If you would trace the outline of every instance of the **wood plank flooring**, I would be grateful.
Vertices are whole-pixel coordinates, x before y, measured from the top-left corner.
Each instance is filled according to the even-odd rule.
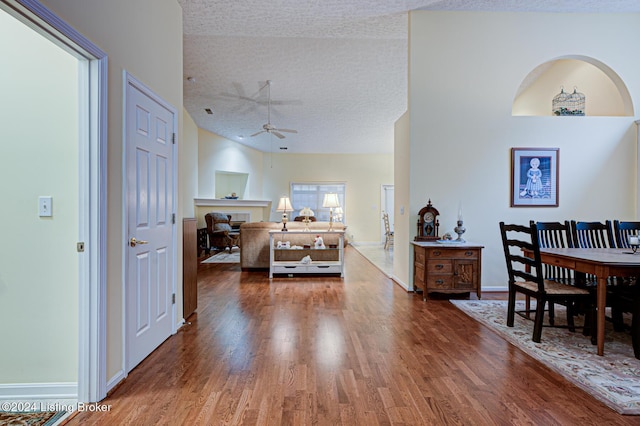
[[[270,283],[265,272],[241,272],[237,264],[200,264],[198,274],[198,311],[183,328],[133,370],[125,380],[102,403],[111,405],[107,413],[79,413],[68,421],[68,425],[446,425],[504,425],[515,424],[574,425],[606,424],[629,425],[640,423],[640,418],[621,416],[473,320],[445,300],[422,301],[422,297],[405,292],[351,247],[346,250],[345,278],[325,277],[276,278]]]

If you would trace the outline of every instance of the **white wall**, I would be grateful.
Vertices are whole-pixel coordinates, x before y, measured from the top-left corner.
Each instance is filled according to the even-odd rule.
[[[182,136],[179,142],[183,147],[181,152],[180,161],[180,196],[182,204],[183,217],[195,217],[195,213],[193,199],[197,197],[198,183],[198,128],[190,115],[183,108],[183,123]]]
[[[174,0],[137,0],[133,2],[126,0],[41,0],[44,5],[107,53],[109,64],[108,113],[108,189],[107,293],[107,380],[121,376],[123,367],[123,314],[122,310],[123,252],[123,174],[122,166],[123,152],[123,70],[127,71],[175,108],[179,115],[179,128],[176,133],[182,135],[183,88],[182,13],[180,5]],[[181,232],[177,232],[177,260],[182,258],[182,243]],[[176,223],[182,223],[182,200],[178,195],[177,218]],[[175,273],[177,277],[183,276],[180,262]],[[178,145],[178,162],[183,154],[183,147]],[[181,291],[179,278],[176,287]]]
[[[290,182],[346,182],[346,215],[347,234],[351,242],[368,243],[379,243],[381,237],[380,224],[382,219],[380,189],[382,184],[393,184],[394,167],[392,154],[278,154],[264,154],[264,198],[276,202],[282,194],[290,194]],[[281,214],[274,211],[275,207],[273,203],[269,221],[281,221]]]
[[[62,384],[76,386],[78,367],[78,254],[75,249],[79,231],[78,214],[78,64],[77,60],[4,12],[0,10],[0,39],[17,41],[0,43],[0,126],[3,134],[0,146],[0,193],[2,197],[0,216],[0,332],[4,345],[0,352],[0,384]],[[38,196],[53,196],[53,217],[38,217]]]
[[[394,202],[395,218],[394,241],[393,279],[406,289],[413,287],[409,274],[409,270],[406,266],[410,261],[412,247],[407,243],[411,238],[410,227],[415,227],[416,219],[411,213],[410,206],[410,170],[406,166],[410,161],[410,115],[407,110],[395,123],[394,164],[394,180],[395,188],[394,192],[395,198]]]
[[[215,198],[216,171],[222,171],[248,174],[247,186],[243,199],[248,200],[264,200],[262,191],[263,179],[263,153],[257,150],[227,139],[203,129],[198,129],[198,191],[197,198]],[[212,207],[196,206],[195,211],[199,229],[206,226],[204,215],[210,211],[231,212],[246,212],[251,214],[251,221],[257,221],[268,220],[268,209],[260,207]]]
[[[263,178],[262,174],[263,160],[262,152],[230,140],[205,130],[199,128],[198,133],[199,146],[198,159],[198,198],[215,198],[215,171],[222,171],[249,174],[244,199],[251,200],[263,199],[262,194],[262,186]]]
[[[429,196],[441,214],[441,233],[453,230],[459,203],[463,204],[467,240],[484,244],[482,284],[485,288],[506,287],[506,273],[498,227],[500,221],[526,223],[530,220],[581,220],[634,219],[637,196],[637,152],[636,127],[632,117],[536,117],[511,115],[513,101],[520,85],[527,75],[538,66],[553,59],[578,54],[596,59],[613,69],[626,84],[634,102],[640,101],[640,67],[633,51],[640,34],[640,15],[582,15],[521,13],[421,12],[410,13],[410,122],[411,154],[408,166],[411,171],[411,213],[414,218]],[[560,147],[559,208],[510,208],[510,147]],[[579,36],[563,37],[550,28],[563,28],[565,33]],[[412,239],[416,232],[411,220],[409,231]]]

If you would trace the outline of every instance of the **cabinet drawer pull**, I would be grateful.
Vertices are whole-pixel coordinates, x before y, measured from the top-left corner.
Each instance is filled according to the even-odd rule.
[[[473,256],[474,254],[474,252],[472,251],[466,251],[465,254],[467,256]]]
[[[443,269],[444,265],[442,264],[438,264],[434,266],[436,267],[435,268],[439,270]]]
[[[434,251],[433,254],[435,256],[440,256],[441,254],[441,252],[439,251]]]
[[[439,279],[434,282],[437,284],[444,284],[444,280],[440,279]]]

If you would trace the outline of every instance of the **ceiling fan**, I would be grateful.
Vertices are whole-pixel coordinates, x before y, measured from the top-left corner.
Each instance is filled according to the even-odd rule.
[[[271,80],[267,80],[265,85],[261,90],[265,87],[269,88],[268,89],[268,118],[267,123],[262,126],[262,130],[255,133],[250,136],[254,137],[262,133],[267,133],[272,134],[281,139],[283,139],[286,137],[281,132],[292,133],[298,133],[297,130],[277,128],[271,124],[270,120],[271,108],[271,96],[270,92],[271,84]]]

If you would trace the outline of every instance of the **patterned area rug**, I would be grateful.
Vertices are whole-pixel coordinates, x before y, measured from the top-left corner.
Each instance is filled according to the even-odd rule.
[[[63,411],[61,412],[0,412],[0,425],[23,426],[50,426],[55,424],[60,418],[67,413]]]
[[[201,262],[202,264],[215,263],[240,263],[240,249],[235,246],[230,254],[228,250],[223,251],[212,256],[206,259]]]
[[[583,335],[580,329],[572,333],[566,329],[547,327],[543,327],[541,343],[535,343],[531,340],[533,329],[533,322],[516,315],[514,327],[506,327],[507,302],[488,300],[451,300],[453,304],[471,317],[492,329],[507,341],[543,363],[620,414],[633,415],[640,415],[640,361],[634,357],[630,334],[626,332],[614,332],[608,320],[607,325],[605,345],[605,355],[601,357],[596,354],[596,346],[591,344],[589,339]],[[556,324],[566,317],[564,307],[556,305]],[[524,302],[518,302],[517,309],[524,309]]]

